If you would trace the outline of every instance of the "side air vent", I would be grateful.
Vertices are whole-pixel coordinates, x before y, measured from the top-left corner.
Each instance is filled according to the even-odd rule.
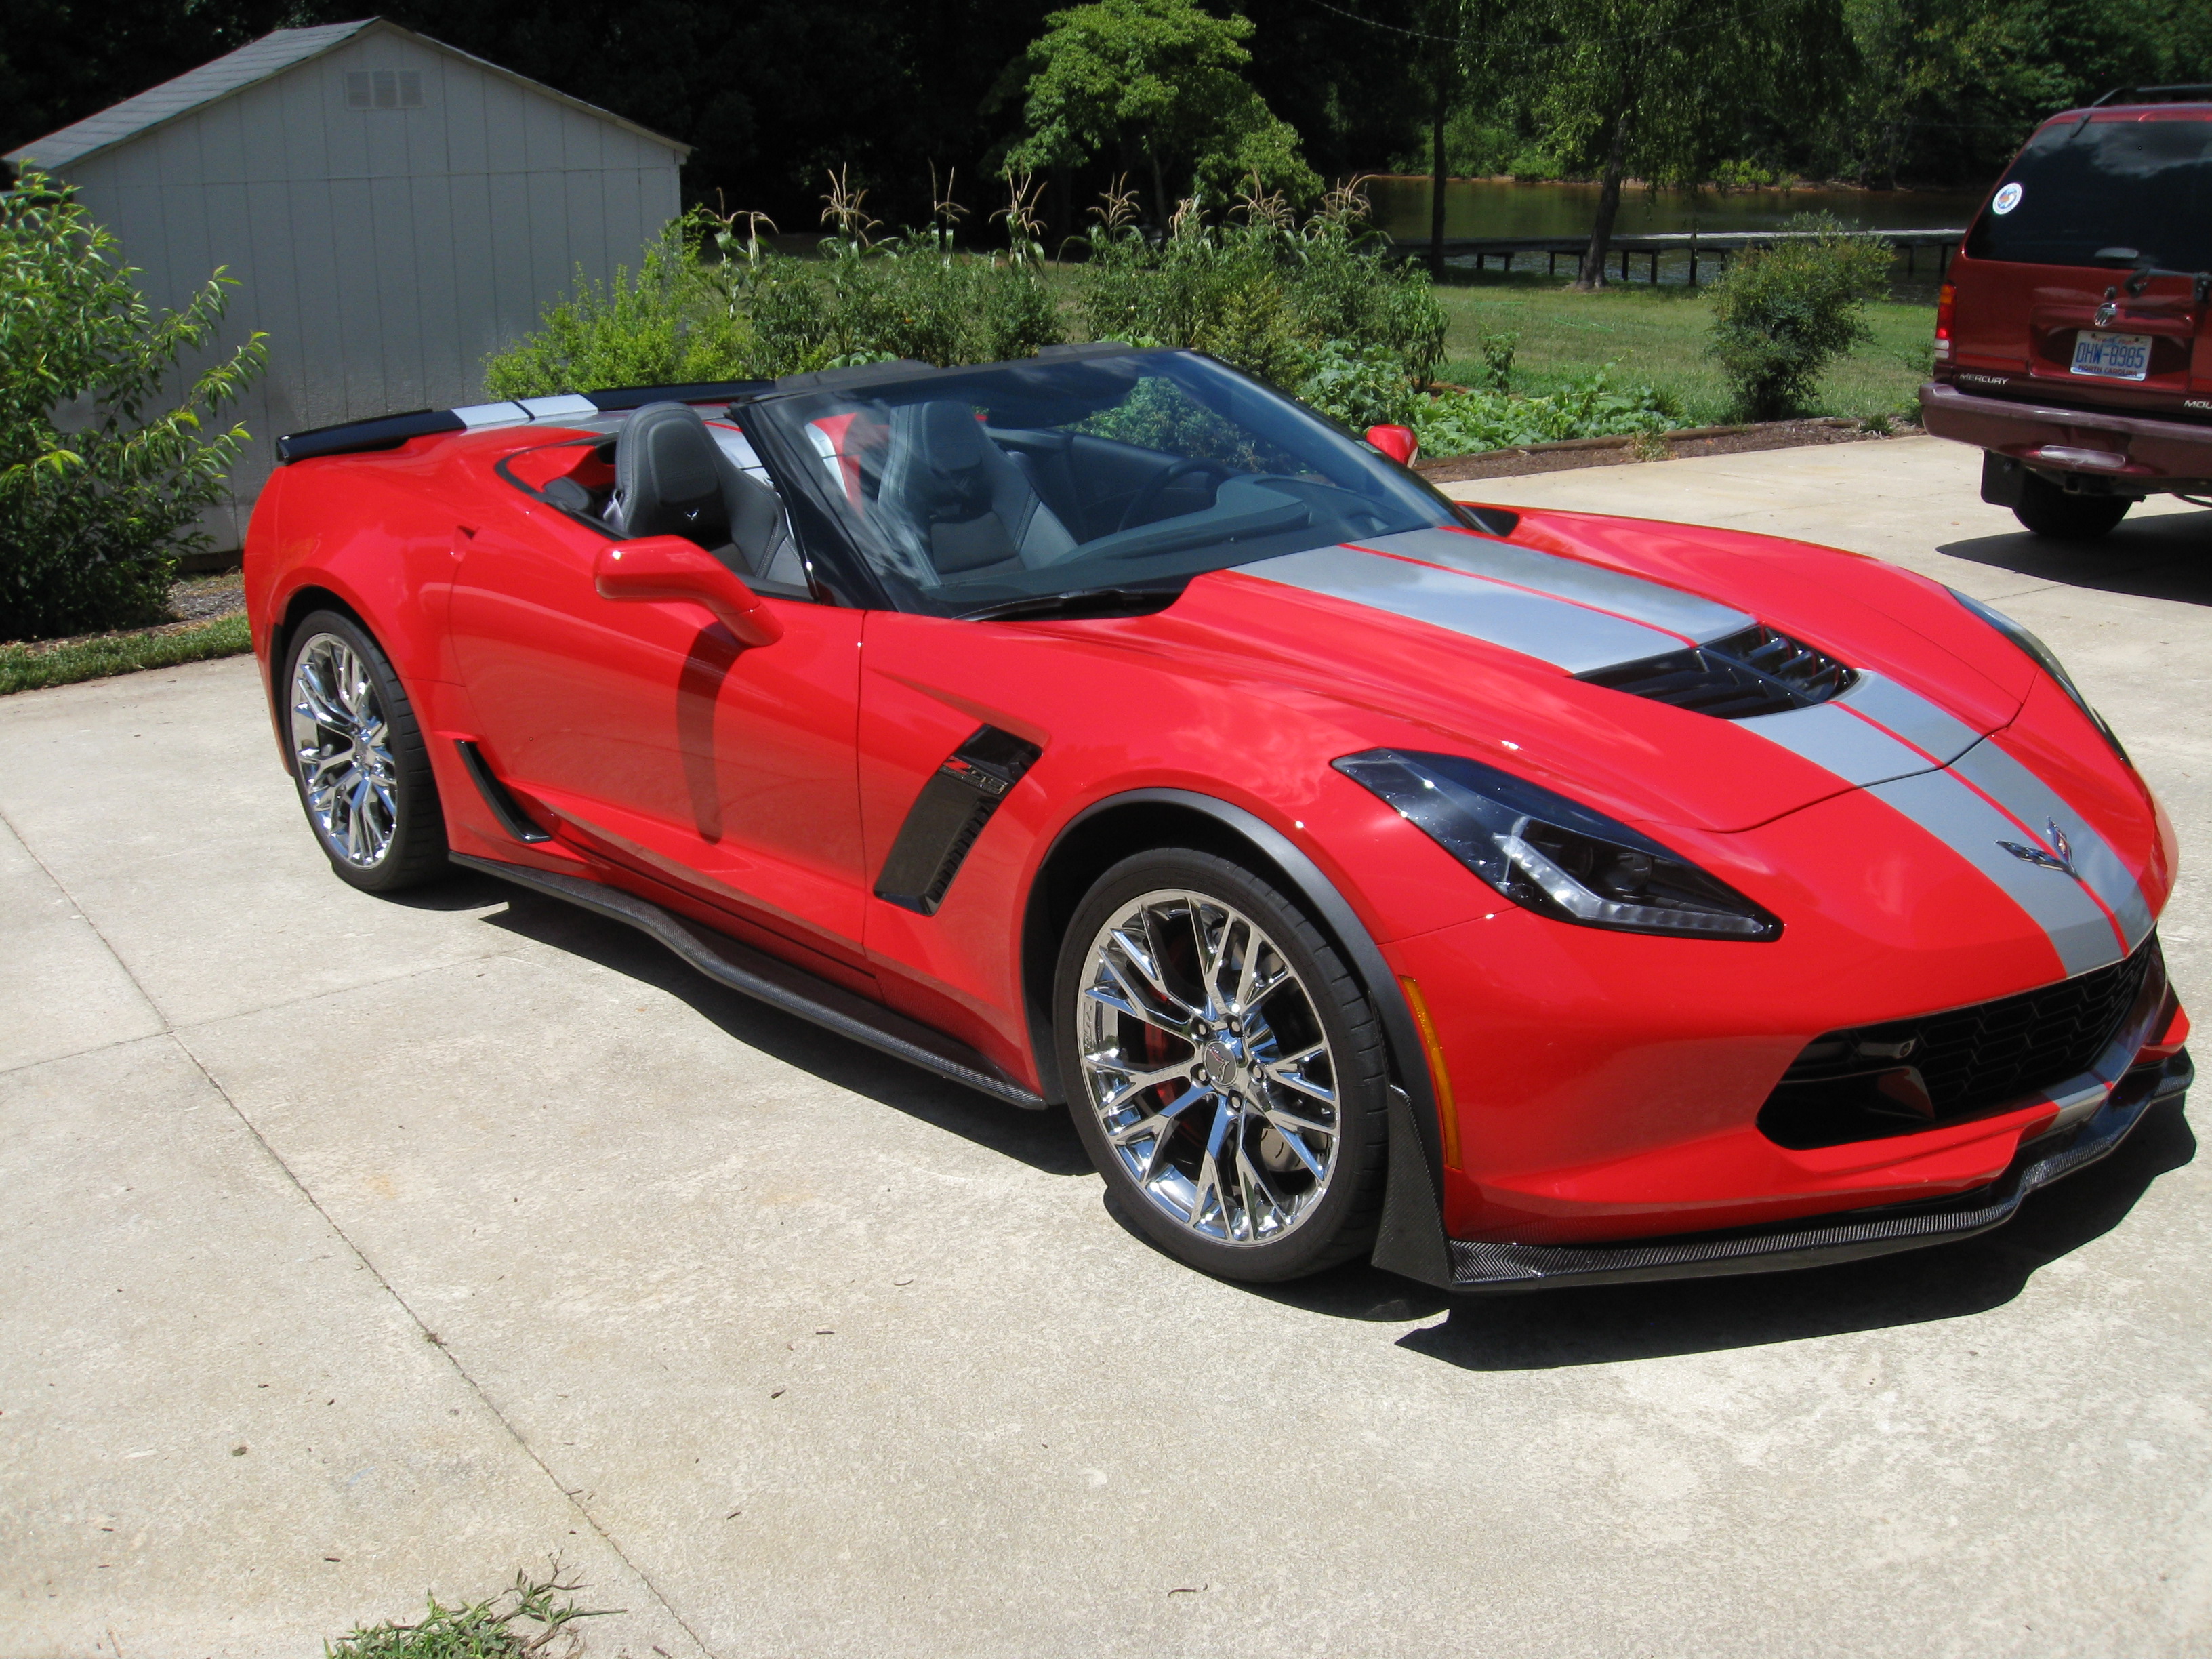
[[[1587,682],[1723,719],[1742,719],[1814,705],[1832,698],[1855,682],[1855,672],[1823,653],[1762,625],[1758,625],[1704,646],[1590,672],[1580,677]]]
[[[1039,747],[997,727],[980,726],[940,766],[922,787],[896,837],[874,889],[877,897],[925,915],[934,915],[969,851],[999,805],[1040,756]]]

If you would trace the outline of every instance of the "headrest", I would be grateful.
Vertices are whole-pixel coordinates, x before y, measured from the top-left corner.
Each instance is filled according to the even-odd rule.
[[[617,495],[623,504],[623,533],[635,538],[660,534],[684,535],[711,547],[726,539],[727,521],[717,447],[701,416],[688,405],[665,401],[640,408],[621,430],[617,450]]]
[[[984,464],[987,438],[971,408],[961,402],[940,401],[923,404],[921,441],[924,456],[933,470],[941,474],[967,472]]]

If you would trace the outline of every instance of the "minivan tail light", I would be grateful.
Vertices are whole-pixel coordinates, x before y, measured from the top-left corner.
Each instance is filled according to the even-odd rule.
[[[1935,333],[1936,349],[1938,355],[1948,355],[1950,348],[1955,306],[1955,285],[1946,282],[1938,289]]]

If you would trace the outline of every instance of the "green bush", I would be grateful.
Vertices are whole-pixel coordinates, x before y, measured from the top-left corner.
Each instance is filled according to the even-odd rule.
[[[498,399],[633,386],[650,386],[735,377],[731,367],[745,355],[745,334],[732,318],[708,304],[697,280],[696,228],[682,222],[647,251],[636,275],[621,267],[605,288],[580,276],[574,296],[546,310],[538,331],[487,362],[486,396]]]
[[[1401,395],[1430,381],[1443,356],[1447,317],[1417,262],[1385,259],[1358,225],[1363,209],[1348,192],[1336,191],[1323,211],[1297,226],[1276,198],[1245,198],[1246,222],[1206,225],[1193,201],[1178,214],[1170,234],[1156,242],[1113,217],[1089,239],[1091,258],[1077,270],[1077,315],[1084,335],[1204,350],[1296,394],[1345,419],[1334,403],[1395,373]],[[1352,401],[1371,404],[1370,389],[1363,389]]]
[[[628,386],[775,376],[896,356],[946,365],[1022,357],[1065,337],[1055,301],[1027,240],[1011,255],[961,254],[936,231],[915,232],[878,245],[855,233],[825,240],[820,258],[793,258],[734,233],[730,221],[696,213],[678,222],[648,254],[635,277],[623,270],[605,290],[580,278],[574,295],[544,313],[540,330],[486,362],[486,395],[501,399]]]
[[[1419,438],[1423,456],[1434,459],[1540,442],[1580,438],[1659,433],[1683,424],[1681,412],[1670,398],[1646,385],[1613,386],[1607,369],[1602,369],[1550,395],[1522,398],[1481,389],[1414,398],[1408,421]]]
[[[0,197],[0,639],[34,639],[132,626],[161,617],[179,555],[204,547],[207,538],[193,528],[203,507],[214,503],[248,435],[242,426],[204,436],[202,424],[234,400],[265,362],[260,335],[210,367],[179,374],[179,362],[210,346],[224,311],[227,279],[219,268],[184,310],[155,315],[133,284],[138,271],[118,263],[115,239],[87,216],[73,189],[28,171]]]
[[[1712,288],[1712,351],[1734,387],[1741,412],[1753,421],[1783,418],[1806,410],[1827,366],[1871,337],[1863,313],[1866,301],[1884,292],[1894,253],[1887,243],[1846,232],[1831,215],[1808,215],[1793,219],[1786,228],[1814,234],[1765,249],[1747,250]]]

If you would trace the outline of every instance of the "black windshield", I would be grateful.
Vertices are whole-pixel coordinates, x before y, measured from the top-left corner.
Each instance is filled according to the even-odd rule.
[[[901,608],[951,616],[1073,590],[1174,589],[1201,572],[1320,546],[1457,521],[1449,503],[1423,483],[1280,395],[1209,359],[1182,352],[1131,351],[1072,359],[1043,358],[970,370],[902,374],[761,400],[746,416],[775,429],[786,455],[800,457],[800,484],[843,529]]]
[[[2036,135],[2008,172],[1968,240],[1967,252],[1974,258],[2068,266],[2144,264],[2191,273],[2212,268],[2212,121],[2197,117],[2145,118],[2130,116],[2056,124]]]

